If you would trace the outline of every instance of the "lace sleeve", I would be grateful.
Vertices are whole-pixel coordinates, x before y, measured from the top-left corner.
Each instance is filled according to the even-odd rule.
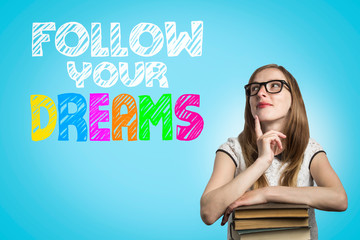
[[[308,145],[305,151],[304,157],[304,161],[306,161],[306,164],[310,170],[310,167],[311,163],[314,158],[318,153],[322,152],[326,153],[321,145],[314,140],[315,139],[310,138],[309,141]]]
[[[241,147],[239,143],[237,138],[228,138],[228,141],[220,146],[216,152],[220,151],[226,153],[233,161],[237,168],[239,165],[239,154],[237,153],[241,152]]]

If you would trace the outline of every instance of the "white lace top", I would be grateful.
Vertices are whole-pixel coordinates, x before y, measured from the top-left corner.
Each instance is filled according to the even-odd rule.
[[[310,164],[315,155],[320,152],[324,152],[323,148],[313,139],[310,137],[308,145],[305,151],[304,156],[303,162],[300,170],[298,174],[297,187],[314,186],[314,182],[312,177],[310,173]],[[240,173],[246,169],[244,158],[243,159],[242,150],[238,138],[229,138],[227,142],[221,145],[217,151],[222,151],[229,155],[234,162],[236,166],[235,177]],[[276,155],[270,166],[265,173],[267,179],[270,186],[278,186],[279,179],[283,170],[287,164],[281,165],[281,161]],[[318,231],[316,222],[314,209],[310,207],[309,212],[309,224],[311,227],[310,231],[311,235],[311,239],[318,239]],[[228,239],[231,239],[230,234],[230,224],[233,220],[231,215],[228,223]],[[232,234],[232,238],[236,239],[237,234]]]

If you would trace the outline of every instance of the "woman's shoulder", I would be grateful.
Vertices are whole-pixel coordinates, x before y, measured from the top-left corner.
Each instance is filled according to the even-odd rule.
[[[305,153],[310,153],[308,154],[312,155],[317,152],[320,151],[324,151],[323,147],[314,139],[313,138],[309,138],[308,144],[306,148]]]
[[[217,152],[219,151],[224,152],[230,156],[234,162],[236,166],[237,167],[238,167],[241,161],[242,157],[242,151],[240,143],[238,137],[229,137],[226,142],[220,145],[217,151]]]
[[[229,137],[226,142],[221,145],[225,145],[224,144],[231,146],[235,148],[236,146],[236,148],[240,147],[240,143],[238,137]]]
[[[311,162],[316,155],[321,152],[325,152],[323,148],[315,139],[311,138],[309,138],[309,141],[304,153],[304,164],[306,164],[310,169],[310,166]]]

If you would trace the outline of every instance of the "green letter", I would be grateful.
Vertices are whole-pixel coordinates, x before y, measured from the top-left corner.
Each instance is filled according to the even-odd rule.
[[[140,101],[139,120],[139,140],[150,140],[150,134],[149,119],[152,124],[156,126],[159,122],[162,117],[162,140],[172,140],[173,133],[172,132],[172,113],[171,98],[171,94],[163,94],[156,104],[154,104],[150,96],[146,95],[139,96]]]

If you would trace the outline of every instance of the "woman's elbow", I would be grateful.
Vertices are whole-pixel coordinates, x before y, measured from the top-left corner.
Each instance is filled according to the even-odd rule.
[[[346,211],[348,206],[348,201],[346,191],[345,193],[344,189],[337,189],[339,188],[332,190],[334,191],[334,195],[332,195],[331,202],[331,204],[328,209],[324,209],[324,210],[333,211],[340,211],[338,212]]]
[[[212,225],[215,221],[216,223],[217,218],[216,220],[209,212],[202,209],[201,210],[201,218],[203,222],[207,225]]]
[[[200,213],[202,221],[207,225],[211,225],[217,220],[213,215],[209,206],[205,203],[205,199],[203,198],[201,198],[200,205]]]
[[[346,211],[348,207],[348,200],[346,192],[344,190],[344,192],[339,194],[338,201],[338,209],[336,210],[341,211]]]

